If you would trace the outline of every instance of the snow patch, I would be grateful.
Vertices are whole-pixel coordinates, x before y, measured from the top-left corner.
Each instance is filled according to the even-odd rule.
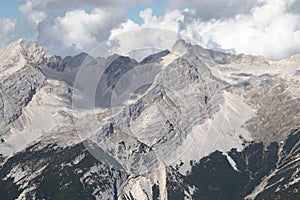
[[[228,154],[229,153],[224,153],[224,154],[226,157],[231,166],[235,171],[239,171],[235,162]]]

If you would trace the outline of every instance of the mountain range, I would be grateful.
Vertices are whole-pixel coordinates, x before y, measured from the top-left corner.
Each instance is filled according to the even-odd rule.
[[[269,199],[300,199],[300,54],[278,61],[271,61],[261,56],[235,55],[214,51],[179,40],[174,45],[172,49],[150,55],[140,61],[124,56],[115,54],[108,57],[97,57],[84,53],[74,56],[61,57],[48,55],[40,45],[22,39],[0,49],[0,196],[4,199],[122,199],[126,200],[159,199],[206,199],[210,200]]]

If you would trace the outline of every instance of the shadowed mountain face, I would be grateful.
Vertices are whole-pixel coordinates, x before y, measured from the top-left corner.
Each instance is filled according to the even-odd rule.
[[[102,75],[99,79],[99,83],[97,86],[95,98],[95,103],[97,107],[111,107],[111,97],[113,89],[120,79],[124,74],[138,65],[138,62],[128,57],[127,57],[115,55],[113,56],[108,58],[105,69]]]
[[[52,78],[66,81],[68,84],[73,85],[76,78],[79,68],[89,67],[93,67],[98,70],[102,72],[100,77],[98,77],[98,83],[97,88],[95,92],[95,106],[98,107],[105,107],[103,108],[111,107],[111,98],[112,92],[115,86],[125,74],[137,66],[142,66],[151,68],[151,63],[159,63],[162,57],[168,55],[171,51],[166,50],[161,52],[151,55],[145,58],[140,62],[125,56],[113,55],[105,59],[101,57],[94,58],[85,53],[82,53],[75,56],[74,57],[68,56],[63,59],[57,56],[50,57],[43,67],[41,68],[44,73],[48,78]],[[152,75],[153,79],[158,72]],[[144,90],[150,86],[149,84],[145,84],[148,85]],[[90,77],[86,77],[87,79]]]
[[[243,55],[232,55],[213,51],[179,40],[172,49],[148,56],[140,62],[125,56],[113,55],[107,58],[93,57],[85,53],[64,58],[47,55],[39,45],[21,40],[0,50],[0,159],[0,196],[7,199],[160,199],[299,199],[300,107],[298,60],[293,57],[277,62],[271,62],[262,57]]]

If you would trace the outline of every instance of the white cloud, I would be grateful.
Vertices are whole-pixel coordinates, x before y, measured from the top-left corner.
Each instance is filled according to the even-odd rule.
[[[145,52],[154,52],[171,48],[179,37],[178,34],[181,24],[184,20],[184,13],[179,10],[172,10],[168,12],[161,16],[154,16],[152,9],[148,8],[141,11],[139,15],[143,22],[142,24],[138,24],[132,21],[133,20],[128,20],[120,25],[119,27],[111,31],[110,42],[114,44],[114,45],[109,53],[116,53],[126,55],[138,54],[137,50],[142,53]],[[105,48],[104,45],[97,48]]]
[[[181,10],[173,10],[168,12],[161,16],[157,16],[153,14],[153,10],[150,8],[146,8],[148,9],[141,10],[138,16],[142,19],[143,23],[142,24],[138,24],[132,21],[133,20],[128,20],[120,25],[120,27],[116,29],[112,30],[112,36],[118,35],[118,34],[130,31],[139,30],[137,29],[154,28],[168,30],[176,32],[178,32],[180,28],[180,23],[182,23],[184,19],[184,16]]]
[[[280,59],[300,52],[300,15],[289,12],[289,8],[296,2],[293,0],[279,0],[275,1],[269,0],[259,0],[256,7],[253,7],[248,14],[238,14],[230,18],[212,19],[207,21],[200,18],[190,18],[195,15],[193,10],[172,10],[165,13],[161,16],[155,16],[151,9],[146,9],[140,12],[140,16],[144,22],[140,25],[128,20],[123,23],[119,28],[112,30],[112,37],[118,38],[118,47],[117,52],[129,52],[141,48],[150,47],[166,49],[164,48],[170,48],[172,41],[176,39],[174,35],[178,32],[205,47],[213,49],[233,50],[238,53],[243,53],[257,55],[262,55],[270,59]],[[146,28],[155,28],[160,30],[139,31]],[[172,34],[167,32],[172,30]]]
[[[0,33],[0,46],[3,46],[9,42],[11,42],[14,38],[14,34],[16,27],[16,20],[8,18],[0,18],[0,28],[1,26]]]
[[[89,51],[98,44],[109,37],[111,30],[120,25],[125,19],[127,9],[138,4],[147,4],[151,5],[152,0],[129,0],[125,1],[113,0],[109,1],[103,0],[81,0],[77,1],[69,0],[62,1],[58,0],[25,0],[18,8],[26,18],[30,27],[28,32],[32,32],[33,39],[45,47],[48,52],[52,54],[56,54],[65,55],[78,53],[81,51]],[[153,15],[151,9],[146,9],[140,13],[140,16],[145,22],[142,28],[152,27],[168,29],[177,32],[179,29],[179,21],[183,21],[183,14],[179,11],[173,11],[168,13],[162,17],[157,17]],[[142,27],[132,21],[128,20],[127,22],[121,25],[126,30],[131,31]],[[92,7],[96,7],[90,12],[83,10]],[[117,30],[114,30],[112,35],[119,34]]]
[[[125,18],[127,10],[129,6],[134,6],[138,3],[150,4],[151,0],[131,0],[125,1],[113,0],[109,1],[103,0],[81,0],[77,1],[69,0],[25,0],[19,5],[19,10],[25,17],[26,21],[24,27],[28,23],[26,34],[30,35],[32,39],[44,46],[49,53],[65,55],[77,53],[81,51],[88,51],[98,43],[105,39],[109,36],[111,29],[120,24]],[[87,12],[86,10],[90,10],[92,7],[92,11]]]
[[[87,13],[83,10],[79,10],[71,11],[67,12],[63,18],[60,17],[55,20],[55,29],[59,30],[63,42],[67,45],[75,44],[79,49],[85,49],[85,48],[95,44],[98,40],[98,39],[102,40],[102,39],[106,38],[107,33],[105,33],[106,30],[110,30],[115,24],[119,22],[121,17],[120,12],[115,11],[114,18],[112,15],[112,10],[107,10],[96,8],[91,13]]]
[[[47,21],[39,26],[39,36],[38,40],[41,44],[47,46],[48,50],[52,52],[66,55],[76,53],[80,51],[86,51],[88,52],[100,42],[108,37],[112,28],[120,23],[124,16],[123,10],[95,8],[89,13],[83,10],[75,10],[66,12],[64,16],[55,18],[49,22]],[[61,46],[60,50],[58,47]]]
[[[28,21],[31,26],[35,27],[46,18],[47,15],[46,12],[38,9],[36,8],[42,8],[46,6],[47,1],[40,1],[32,0],[28,0],[19,6],[19,11],[26,16]]]
[[[300,45],[300,16],[295,14],[288,13],[287,10],[293,1],[286,1],[280,0],[276,1],[264,0],[264,5],[253,9],[250,15],[238,15],[234,18],[223,20],[211,20],[207,22],[196,20],[186,26],[182,31],[182,33],[193,37],[203,45],[209,48],[214,48],[215,44],[223,49],[233,49],[237,52],[258,55],[263,55],[271,59],[279,59],[300,51],[299,47]]]

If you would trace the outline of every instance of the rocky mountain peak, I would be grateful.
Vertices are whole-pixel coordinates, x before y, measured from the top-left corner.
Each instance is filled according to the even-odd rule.
[[[187,50],[191,45],[192,44],[188,43],[185,41],[181,39],[179,40],[173,45],[172,49],[172,53],[174,54],[181,55],[185,54]]]
[[[24,56],[36,56],[37,54],[41,54],[41,53],[45,54],[44,48],[35,42],[32,41],[28,42],[24,39],[19,39],[19,40],[8,45],[20,51],[17,51]]]
[[[23,66],[30,63],[41,64],[41,62],[50,57],[46,54],[44,50],[41,46],[34,42],[28,42],[24,39],[20,39],[20,40],[14,42],[7,46],[0,49],[0,60],[2,61],[0,65],[0,69],[2,66],[2,70],[7,70],[14,66],[22,67]]]

